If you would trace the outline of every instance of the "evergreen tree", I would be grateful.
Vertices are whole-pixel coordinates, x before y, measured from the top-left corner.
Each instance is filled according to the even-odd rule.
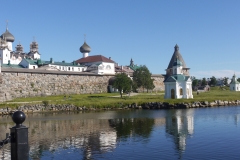
[[[207,84],[206,79],[207,78],[203,78],[202,81],[201,85],[204,86]]]
[[[210,85],[211,85],[215,86],[217,83],[217,81],[215,77],[213,76],[209,79],[212,79],[210,81]]]
[[[228,84],[228,80],[229,78],[228,77],[224,77],[223,82],[223,84],[227,86]]]

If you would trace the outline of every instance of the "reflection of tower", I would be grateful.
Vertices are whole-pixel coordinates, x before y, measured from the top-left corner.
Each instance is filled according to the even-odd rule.
[[[235,125],[238,126],[240,119],[240,114],[236,114],[234,118],[235,120]]]
[[[186,148],[186,140],[188,135],[192,135],[194,131],[193,111],[194,110],[189,109],[187,110],[175,110],[168,112],[172,115],[168,115],[166,119],[166,132],[171,135],[173,136],[174,141],[176,145],[176,149],[180,151],[184,151]]]

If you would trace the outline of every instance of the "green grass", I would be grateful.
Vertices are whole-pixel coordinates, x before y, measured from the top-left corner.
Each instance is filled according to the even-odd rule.
[[[164,92],[152,93],[140,93],[135,96],[124,96],[123,98],[117,97],[112,96],[119,96],[119,93],[112,93],[90,94],[70,95],[70,100],[67,94],[65,99],[63,95],[59,96],[36,97],[20,98],[15,99],[11,101],[0,104],[0,108],[6,108],[6,106],[13,108],[23,104],[17,104],[17,102],[23,102],[39,103],[43,104],[43,101],[49,101],[49,104],[72,104],[76,106],[82,106],[100,108],[107,107],[116,108],[129,105],[128,104],[136,103],[140,105],[147,102],[167,102],[171,104],[185,102],[189,103],[197,101],[208,101],[210,102],[216,100],[228,100],[226,101],[240,100],[240,92],[236,92],[230,91],[228,87],[221,88],[219,87],[211,87],[211,90],[208,92],[201,92],[198,96],[195,91],[193,93],[194,99],[164,99]]]

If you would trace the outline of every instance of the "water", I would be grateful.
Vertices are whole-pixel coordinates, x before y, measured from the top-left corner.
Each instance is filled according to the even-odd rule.
[[[98,159],[107,160],[118,159],[126,160],[131,159],[135,160],[144,159],[185,159],[199,159],[203,160],[216,159],[240,159],[240,106],[234,106],[232,107],[198,108],[196,109],[158,110],[109,111],[77,113],[65,113],[63,112],[38,114],[40,113],[28,114],[24,125],[29,127],[30,159],[35,160],[83,160],[87,159],[91,160]],[[3,140],[10,127],[14,126],[10,116],[0,117],[0,140]],[[10,146],[9,144],[0,149],[0,159],[5,160],[10,159]]]

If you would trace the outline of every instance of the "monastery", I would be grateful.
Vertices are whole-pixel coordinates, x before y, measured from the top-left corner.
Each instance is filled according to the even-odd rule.
[[[38,50],[39,48],[38,44],[34,39],[31,43],[29,52],[24,52],[23,47],[20,43],[13,50],[13,43],[15,39],[6,26],[6,30],[0,37],[0,57],[1,61],[0,70],[0,86],[3,91],[0,91],[0,101],[4,101],[12,99],[13,97],[49,95],[64,94],[96,93],[107,92],[111,84],[115,74],[124,72],[131,77],[133,72],[141,66],[136,66],[131,58],[130,64],[126,66],[119,66],[116,62],[111,59],[111,57],[107,58],[102,55],[88,55],[91,51],[91,47],[87,44],[85,39],[83,44],[79,49],[83,57],[72,62],[57,62],[50,58],[50,60],[42,60],[41,55]],[[178,44],[174,48],[174,52],[166,70],[166,75],[158,74],[152,74],[153,82],[155,86],[154,91],[158,91],[165,90],[165,98],[193,98],[192,91],[192,81],[189,75],[189,67],[188,69],[179,51]],[[12,82],[14,76],[15,81]]]
[[[85,72],[97,74],[102,75],[115,75],[116,72],[122,72],[131,73],[139,67],[135,65],[134,66],[132,58],[129,66],[118,66],[118,64],[110,58],[107,58],[102,55],[98,55],[88,56],[91,51],[91,47],[84,41],[83,45],[79,49],[83,56],[83,57],[79,59],[72,62],[64,62],[66,61],[59,62],[55,62],[52,57],[48,60],[41,60],[41,55],[38,50],[38,43],[34,40],[30,45],[30,52],[25,53],[21,44],[18,44],[13,51],[13,43],[15,39],[13,35],[9,31],[7,27],[5,32],[0,36],[0,53],[1,63],[2,67],[19,68],[24,68],[40,70],[49,70],[73,72]]]

